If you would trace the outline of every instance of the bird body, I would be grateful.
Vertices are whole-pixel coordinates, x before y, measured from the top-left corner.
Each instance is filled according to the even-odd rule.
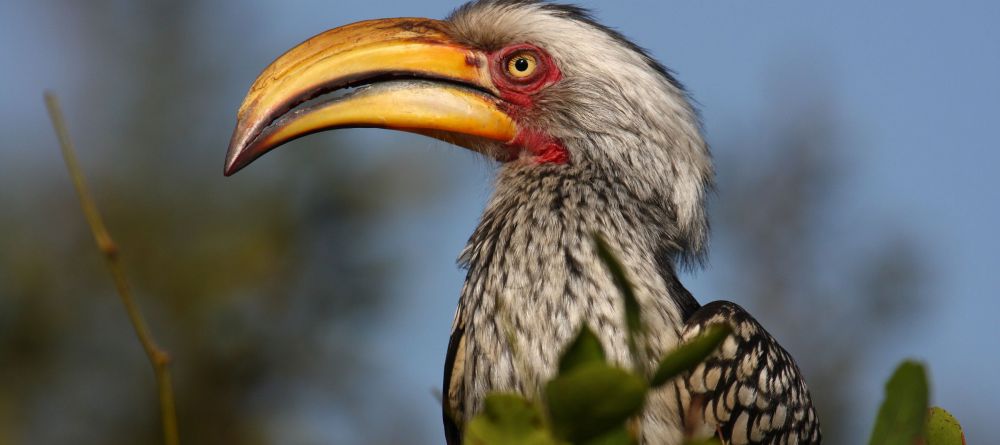
[[[446,383],[453,414],[465,418],[480,410],[484,396],[491,391],[514,391],[534,395],[554,375],[562,346],[570,342],[584,322],[598,333],[611,360],[627,368],[642,359],[645,369],[655,369],[655,362],[678,343],[686,319],[698,305],[678,282],[669,263],[668,251],[658,234],[640,227],[656,224],[662,215],[643,214],[640,203],[618,184],[585,167],[536,166],[527,160],[506,163],[499,174],[496,192],[460,260],[468,270],[453,329],[462,338],[452,344],[464,346],[455,361],[462,370],[450,374]],[[628,268],[647,329],[654,334],[642,340],[649,348],[642,357],[631,357],[627,344],[623,302],[619,291],[598,257],[591,236],[600,231]],[[653,394],[647,412],[660,420],[644,424],[644,430],[655,425],[672,433],[664,443],[678,443],[682,432],[679,400],[673,390],[664,390]]]
[[[359,22],[319,34],[281,56],[258,77],[241,108],[226,163],[228,175],[280,144],[322,129],[369,126],[410,131],[442,139],[500,161],[495,191],[459,260],[468,272],[459,300],[445,364],[444,403],[446,437],[450,445],[461,442],[463,424],[480,411],[487,393],[508,390],[537,397],[543,384],[555,374],[559,354],[584,323],[595,331],[612,363],[644,370],[654,369],[659,358],[712,323],[728,324],[733,331],[720,348],[694,371],[651,393],[636,427],[642,444],[681,444],[686,437],[719,435],[729,443],[820,443],[819,427],[807,388],[792,358],[745,310],[730,302],[715,302],[702,307],[679,282],[676,269],[701,261],[709,233],[704,201],[713,183],[712,163],[697,114],[680,84],[666,69],[622,35],[596,22],[585,9],[533,0],[480,0],[463,5],[444,21],[406,18]],[[645,328],[633,357],[626,338],[625,313],[619,291],[596,252],[592,236],[599,233],[618,256],[633,285]],[[321,95],[351,87],[355,91],[325,99]]]

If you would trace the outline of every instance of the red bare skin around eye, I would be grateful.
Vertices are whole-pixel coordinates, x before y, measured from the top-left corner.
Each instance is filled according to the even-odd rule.
[[[509,104],[506,111],[517,121],[521,121],[534,106],[534,95],[543,89],[561,80],[561,72],[546,52],[533,45],[527,44],[519,44],[506,47],[491,54],[490,68],[494,83],[499,90],[501,98]],[[569,153],[559,140],[522,123],[521,129],[515,138],[509,145],[528,151],[533,154],[535,162],[563,164],[569,162]],[[507,72],[509,57],[519,53],[530,53],[536,57],[536,72],[524,78],[515,78]]]

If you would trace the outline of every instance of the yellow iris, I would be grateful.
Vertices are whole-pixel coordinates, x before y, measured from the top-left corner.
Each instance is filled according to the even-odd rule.
[[[508,60],[507,66],[507,70],[510,75],[516,78],[524,78],[532,75],[537,70],[537,60],[534,55],[525,52],[516,54]]]

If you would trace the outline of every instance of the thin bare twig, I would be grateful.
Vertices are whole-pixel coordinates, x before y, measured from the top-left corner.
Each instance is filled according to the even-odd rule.
[[[179,445],[179,440],[175,406],[169,366],[171,360],[169,354],[157,345],[150,332],[142,314],[134,300],[120,260],[118,248],[106,228],[93,198],[89,191],[66,126],[57,97],[51,92],[44,92],[45,102],[56,133],[58,137],[63,157],[77,193],[85,216],[97,245],[113,277],[119,295],[138,338],[154,370],[158,388],[164,441],[165,445]]]

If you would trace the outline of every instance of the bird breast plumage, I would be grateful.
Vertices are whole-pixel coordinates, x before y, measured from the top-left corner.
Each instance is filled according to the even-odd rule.
[[[596,209],[627,208],[629,202],[609,202],[612,197],[628,196],[613,190],[615,185],[594,180],[581,170],[578,175],[540,173],[537,167],[521,169],[512,164],[501,171],[500,185],[460,260],[469,269],[454,326],[461,334],[454,362],[459,365],[445,385],[461,387],[449,389],[449,395],[461,392],[460,411],[466,418],[479,410],[487,392],[510,391],[536,395],[544,383],[554,374],[562,347],[570,341],[584,322],[598,333],[611,360],[622,366],[633,368],[636,360],[643,360],[645,369],[654,369],[655,360],[678,343],[690,295],[670,295],[675,291],[665,278],[655,239],[647,239],[634,231],[635,224],[620,212],[600,211]],[[643,340],[647,347],[643,357],[632,357],[627,345],[623,299],[606,268],[598,258],[592,241],[594,232],[600,232],[620,255],[630,274],[649,334]],[[668,387],[651,396],[643,428],[658,437],[677,436],[682,432],[679,400],[676,391]]]

